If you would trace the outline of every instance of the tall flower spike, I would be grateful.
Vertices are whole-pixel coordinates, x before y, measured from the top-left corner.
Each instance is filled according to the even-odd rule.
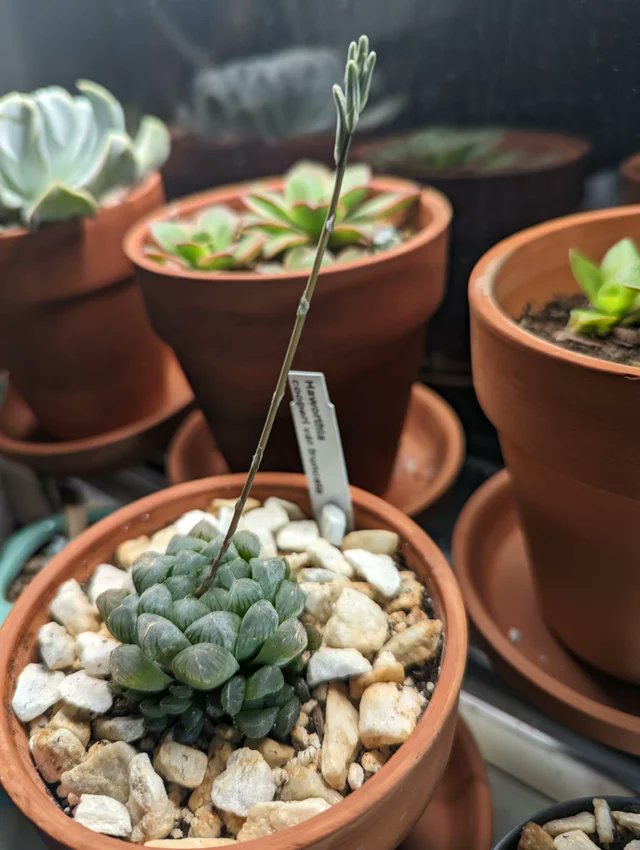
[[[376,57],[375,51],[369,51],[369,41],[367,35],[362,35],[356,44],[355,40],[349,45],[343,88],[336,84],[333,88],[333,93],[337,111],[337,128],[334,155],[335,162],[338,166],[347,146],[347,139],[355,133],[360,116],[367,103]]]
[[[347,163],[349,147],[368,94],[375,61],[375,53],[368,50],[368,38],[362,35],[358,43],[350,44],[344,79],[349,81],[346,94],[336,85],[333,90],[337,106],[337,126],[335,156],[336,169],[332,194],[318,241],[313,265],[300,300],[294,323],[277,382],[253,459],[239,498],[236,503],[231,523],[220,550],[196,592],[196,596],[202,596],[211,585],[236,530],[264,454],[278,410],[285,393],[288,374],[293,362],[318,280],[322,263],[333,229]]]

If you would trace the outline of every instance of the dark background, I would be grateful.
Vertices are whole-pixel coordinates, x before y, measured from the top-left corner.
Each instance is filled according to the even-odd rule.
[[[640,2],[636,0],[323,0],[53,0],[0,0],[0,92],[57,83],[70,87],[79,75],[104,83],[130,107],[156,112],[168,120],[183,97],[196,62],[219,63],[234,57],[301,44],[345,47],[349,39],[366,30],[379,54],[390,92],[407,91],[411,99],[396,127],[410,127],[432,122],[494,124],[566,130],[584,135],[594,144],[590,167],[612,166],[640,146]],[[174,31],[183,35],[182,48],[166,36],[166,17]]]

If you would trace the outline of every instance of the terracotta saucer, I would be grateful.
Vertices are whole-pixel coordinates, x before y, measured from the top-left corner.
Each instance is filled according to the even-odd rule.
[[[489,850],[492,843],[492,804],[486,769],[477,745],[466,725],[459,719],[450,760],[435,796],[409,835],[400,846],[400,850]]]
[[[175,358],[168,354],[166,361],[165,395],[156,412],[136,422],[101,435],[69,441],[55,440],[42,433],[33,412],[10,385],[0,408],[0,453],[39,472],[51,475],[93,475],[139,462],[166,444],[189,405],[193,402],[193,394]]]
[[[481,486],[466,504],[455,527],[452,546],[454,569],[460,583],[470,618],[482,637],[495,665],[511,685],[539,708],[569,727],[593,739],[640,756],[640,688],[600,673],[576,659],[547,628],[540,613],[514,501],[509,473],[504,469]]]
[[[408,411],[391,480],[383,498],[406,514],[416,515],[437,500],[453,483],[464,459],[465,443],[462,425],[450,406],[438,394],[416,382],[413,387]],[[229,471],[225,461],[217,448],[202,413],[194,410],[185,420],[175,434],[170,444],[167,457],[167,472],[171,483],[175,484],[212,475],[224,474]]]

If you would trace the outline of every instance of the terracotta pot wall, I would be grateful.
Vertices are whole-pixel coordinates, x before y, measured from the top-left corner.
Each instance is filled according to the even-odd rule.
[[[321,816],[285,832],[260,840],[260,850],[351,850],[356,843],[373,850],[392,850],[404,838],[428,803],[447,764],[455,729],[458,697],[466,659],[467,638],[465,613],[456,581],[440,550],[412,520],[372,495],[352,489],[357,527],[389,528],[399,533],[406,562],[425,582],[434,601],[435,615],[445,620],[445,640],[440,677],[428,707],[412,736],[364,788]],[[52,840],[68,850],[85,850],[89,834],[60,810],[37,773],[29,754],[27,736],[9,705],[19,673],[29,661],[35,660],[37,631],[47,619],[47,606],[61,582],[73,577],[84,582],[99,563],[112,560],[114,548],[125,539],[154,532],[190,508],[204,508],[214,496],[237,497],[244,478],[238,475],[200,480],[164,490],[117,511],[72,541],[34,580],[15,605],[0,633],[0,672],[2,687],[2,707],[0,713],[0,781],[17,806]],[[292,500],[309,510],[306,481],[301,475],[259,474],[253,492],[260,499],[275,495]],[[131,845],[96,834],[89,839],[93,850],[123,850]]]
[[[46,226],[34,232],[10,231],[0,235],[0,361],[8,367],[13,385],[32,408],[42,428],[54,437],[73,439],[96,435],[127,424],[153,412],[163,392],[164,348],[151,329],[138,286],[132,276],[132,267],[120,247],[125,232],[133,222],[163,202],[164,194],[158,174],[151,176],[119,205],[102,209],[96,217]]]
[[[325,373],[331,400],[335,404],[351,481],[375,492],[382,492],[390,477],[412,385],[418,371],[425,324],[442,299],[450,208],[444,198],[431,190],[422,193],[417,223],[420,233],[402,246],[377,257],[327,269],[321,277],[293,367]],[[194,390],[195,396],[231,469],[247,470],[268,408],[306,278],[305,274],[260,275],[253,273],[206,275],[169,272],[141,255],[147,232],[146,221],[131,231],[126,243],[128,255],[137,265],[138,277],[153,325],[160,336],[172,346]],[[301,466],[287,402],[282,404],[262,468],[296,470]],[[181,214],[191,214],[212,203],[229,203],[241,190],[236,186],[184,200],[180,206]],[[403,181],[378,181],[377,188],[405,188]]]
[[[579,656],[607,672],[640,683],[640,630],[637,626],[637,612],[640,608],[640,549],[631,530],[640,526],[640,444],[636,438],[640,406],[640,367],[625,367],[564,350],[520,330],[512,318],[520,315],[526,303],[541,304],[556,294],[573,293],[578,289],[568,266],[568,248],[577,247],[597,260],[623,235],[640,240],[640,207],[572,216],[529,229],[499,244],[480,260],[471,277],[470,293],[474,384],[482,407],[498,431],[506,463],[513,476],[515,493],[545,617],[552,630]]]

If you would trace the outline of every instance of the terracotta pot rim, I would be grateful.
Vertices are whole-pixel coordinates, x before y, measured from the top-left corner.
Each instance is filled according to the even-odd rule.
[[[473,528],[477,523],[479,514],[487,503],[491,503],[497,494],[501,493],[510,476],[508,469],[502,469],[478,488],[464,505],[455,525],[452,538],[451,553],[453,568],[462,590],[465,606],[470,620],[489,644],[498,657],[519,675],[525,678],[554,701],[561,701],[609,726],[613,723],[619,728],[633,734],[638,734],[638,719],[626,712],[603,705],[588,697],[582,695],[532,662],[503,634],[487,609],[480,594],[476,592],[473,576],[469,568],[473,555],[469,550],[474,535]]]
[[[220,281],[246,284],[261,281],[285,280],[295,284],[302,284],[308,277],[309,271],[287,271],[265,274],[247,271],[237,272],[199,272],[187,269],[176,269],[164,267],[144,256],[143,247],[148,235],[148,227],[152,222],[166,219],[176,214],[191,215],[203,207],[216,203],[227,202],[233,198],[245,193],[248,187],[255,187],[257,183],[274,189],[282,185],[282,177],[266,177],[258,180],[252,180],[206,190],[192,194],[164,206],[141,219],[129,229],[124,239],[123,246],[126,256],[135,265],[159,276],[185,279],[207,283]],[[324,267],[321,273],[324,280],[346,275],[356,270],[365,269],[370,266],[391,263],[429,243],[446,231],[453,216],[452,206],[444,194],[430,187],[421,188],[409,180],[387,176],[377,176],[371,180],[371,187],[378,190],[405,189],[419,189],[420,205],[430,211],[432,218],[428,225],[400,245],[370,257]]]
[[[447,720],[455,710],[466,663],[467,625],[464,604],[455,578],[443,554],[427,534],[408,517],[379,498],[352,486],[351,492],[355,504],[373,513],[384,515],[405,541],[409,541],[427,556],[432,580],[437,587],[446,625],[445,641],[438,684],[424,713],[412,735],[386,765],[360,789],[324,813],[283,832],[259,839],[260,846],[270,850],[296,850],[329,837],[350,824],[354,819],[362,817],[411,771],[419,754],[429,749],[438,739]],[[0,640],[0,670],[10,669],[14,645],[31,610],[38,604],[41,594],[47,591],[51,572],[81,556],[86,548],[136,517],[152,513],[159,505],[178,497],[201,496],[211,489],[225,487],[240,489],[246,475],[241,473],[203,479],[173,486],[145,497],[116,511],[87,530],[69,544],[30,584],[13,607],[5,623],[4,635],[10,627],[13,639]],[[7,777],[5,765],[16,762],[16,740],[4,719],[10,708],[10,694],[3,693],[4,709],[0,723],[0,749],[4,757],[0,766],[0,778],[7,792],[32,822],[55,840],[78,850],[86,845],[87,830],[72,820],[53,801],[44,808],[39,795],[34,799],[25,792],[25,786],[42,788],[44,783],[33,764],[27,772],[21,765],[17,774]],[[301,473],[259,473],[259,483],[267,488],[290,487],[306,489],[306,478]],[[124,850],[131,843],[96,834],[91,838],[96,850]],[[247,843],[257,848],[257,841]]]
[[[36,234],[45,229],[51,229],[59,226],[78,224],[88,221],[93,222],[106,219],[115,212],[119,212],[124,207],[136,202],[145,194],[153,192],[162,179],[159,171],[155,170],[148,174],[135,184],[131,188],[125,197],[117,204],[99,207],[95,216],[83,216],[65,221],[49,223],[34,231],[21,226],[5,230],[0,229],[0,240],[7,242],[11,240],[16,241]]]
[[[504,262],[523,246],[544,236],[552,235],[570,226],[613,218],[636,217],[640,215],[640,205],[630,205],[579,213],[554,219],[525,229],[499,242],[480,259],[472,270],[468,290],[469,303],[473,313],[495,333],[514,347],[534,350],[536,354],[577,367],[636,379],[640,377],[640,366],[625,365],[605,360],[586,354],[570,351],[538,337],[532,333],[521,328],[500,306],[494,296],[495,279]]]
[[[466,170],[462,167],[437,170],[424,169],[418,176],[423,181],[438,180],[498,180],[540,174],[564,168],[586,157],[592,147],[589,141],[583,137],[549,131],[523,128],[511,128],[489,127],[484,129],[504,130],[504,136],[521,142],[531,138],[547,144],[548,148],[559,152],[558,158],[552,162],[542,163],[539,167],[527,168],[515,166],[498,170],[482,172]],[[387,143],[397,141],[408,137],[413,134],[409,132],[385,137],[379,141],[364,142],[356,147],[357,155],[366,157],[368,153],[383,149]],[[393,160],[393,165],[408,174],[411,170],[411,163],[401,159]],[[473,126],[461,129],[481,129]]]

